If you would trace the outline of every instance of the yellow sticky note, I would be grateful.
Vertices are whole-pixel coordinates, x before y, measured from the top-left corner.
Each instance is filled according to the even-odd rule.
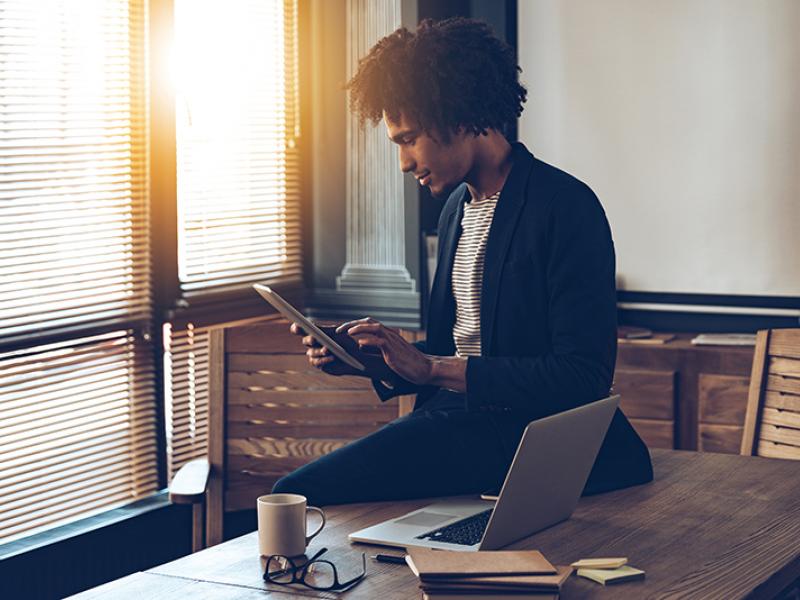
[[[571,564],[572,568],[605,569],[615,569],[627,564],[627,558],[621,557],[614,558],[592,558],[582,559]]]
[[[628,565],[624,565],[616,569],[577,569],[577,575],[605,585],[619,583],[628,581],[644,579],[645,573],[643,570],[637,569]]]

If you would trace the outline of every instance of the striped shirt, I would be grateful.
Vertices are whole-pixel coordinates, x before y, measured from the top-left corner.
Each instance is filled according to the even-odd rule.
[[[452,275],[452,287],[456,305],[456,318],[453,333],[457,356],[481,356],[480,310],[485,251],[491,224],[500,191],[490,197],[480,200],[473,199],[465,203],[461,223],[462,232],[457,246]]]

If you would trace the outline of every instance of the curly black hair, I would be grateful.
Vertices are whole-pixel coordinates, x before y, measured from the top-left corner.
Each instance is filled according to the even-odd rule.
[[[415,34],[403,26],[377,42],[359,63],[357,72],[346,85],[350,93],[350,108],[362,125],[368,120],[377,125],[385,112],[391,120],[398,120],[400,114],[418,123],[425,133],[436,133],[446,141],[459,127],[476,135],[485,135],[489,129],[505,132],[508,125],[521,115],[528,90],[517,80],[521,71],[516,62],[513,49],[494,35],[489,25],[477,20],[457,17],[439,21],[427,19],[420,23]]]

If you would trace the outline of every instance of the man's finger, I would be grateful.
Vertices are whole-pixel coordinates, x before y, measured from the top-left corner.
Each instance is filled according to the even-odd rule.
[[[350,328],[360,324],[372,323],[379,324],[379,322],[374,319],[370,317],[366,317],[361,319],[349,321],[341,324],[335,329],[336,333],[340,333]]]
[[[359,337],[357,341],[359,346],[359,347],[366,346],[373,346],[377,347],[382,348],[388,343],[386,339],[371,335],[366,334]]]
[[[317,340],[311,336],[306,336],[302,338],[302,342],[304,346],[311,347],[319,347],[321,346]]]
[[[384,328],[381,323],[362,323],[352,327],[347,330],[347,334],[351,336],[355,336],[364,333],[368,333],[377,335],[381,334]]]
[[[295,335],[305,335],[305,332],[301,326],[300,326],[296,323],[291,323],[290,328],[290,332]]]
[[[320,358],[313,358],[309,361],[313,366],[317,367],[321,367],[335,360],[335,358],[331,356],[327,356]]]

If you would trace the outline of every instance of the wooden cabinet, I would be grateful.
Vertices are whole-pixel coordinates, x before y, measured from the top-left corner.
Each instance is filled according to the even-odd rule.
[[[650,447],[684,449],[731,453],[738,453],[741,440],[753,352],[753,347],[693,346],[690,341],[694,334],[680,334],[675,339],[663,344],[650,344],[626,342],[619,345],[614,391],[622,396],[622,408],[634,427]]]
[[[614,391],[621,395],[621,408],[642,438],[646,440],[649,446],[661,448],[673,448],[675,443],[675,424],[676,372],[654,370],[622,368],[618,367],[615,378]]]

